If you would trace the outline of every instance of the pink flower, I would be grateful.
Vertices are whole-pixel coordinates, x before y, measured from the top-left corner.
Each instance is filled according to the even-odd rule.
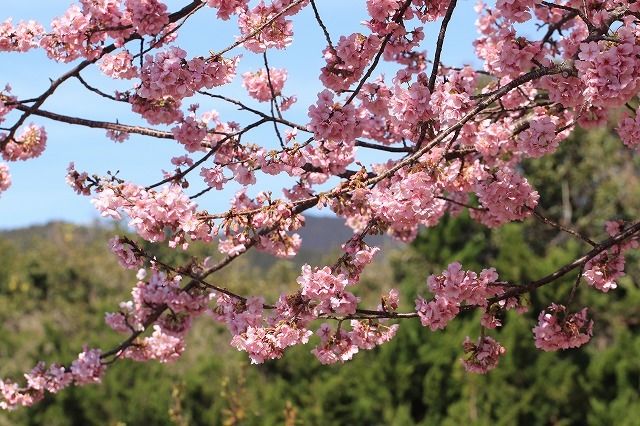
[[[117,255],[118,262],[123,268],[128,269],[137,269],[141,265],[142,261],[132,250],[130,246],[122,241],[117,235],[109,240],[109,247],[112,252]]]
[[[529,129],[519,134],[518,146],[527,157],[539,158],[545,155],[555,152],[559,144],[559,140],[556,136],[556,126],[547,115],[543,115],[545,116],[532,118],[529,122]]]
[[[624,271],[625,261],[624,255],[620,253],[610,253],[604,252],[588,261],[585,265],[583,276],[586,282],[591,285],[604,292],[617,288],[616,280],[625,275]]]
[[[10,175],[8,166],[4,163],[0,163],[0,193],[1,193],[7,190],[11,185],[11,175]]]
[[[527,180],[515,171],[507,167],[503,167],[502,169],[493,174],[487,176],[483,179],[478,180],[474,188],[480,202],[487,210],[470,210],[471,216],[490,227],[496,227],[514,220],[522,220],[531,215],[531,211],[538,203],[539,195],[531,186]]]
[[[307,126],[308,130],[313,132],[316,140],[333,140],[351,143],[360,135],[361,131],[359,127],[353,104],[342,106],[333,103],[333,94],[326,89],[318,94],[318,100],[316,104],[309,107],[308,116],[312,119]]]
[[[101,349],[89,349],[85,345],[83,352],[81,352],[76,360],[72,364],[70,370],[75,384],[81,386],[93,383],[100,383],[102,377],[105,373],[106,369],[106,365],[102,364],[100,359]]]
[[[239,14],[241,11],[246,10],[246,6],[249,0],[207,0],[206,2],[207,6],[218,9],[217,17],[223,20],[228,20],[232,14]]]
[[[499,361],[499,356],[505,354],[505,348],[492,338],[486,336],[482,336],[474,343],[470,341],[469,335],[462,344],[464,348],[464,352],[469,355],[467,359],[460,360],[468,372],[473,372],[479,374],[484,374],[496,367]]]
[[[167,10],[167,6],[158,0],[126,0],[125,4],[127,15],[128,16],[139,35],[158,35],[169,22],[169,14]]]
[[[286,69],[280,69],[270,68],[268,72],[264,69],[260,69],[258,72],[254,73],[249,72],[242,74],[243,80],[242,86],[246,87],[251,97],[261,102],[266,102],[280,95],[288,75]]]
[[[541,312],[538,323],[533,329],[536,347],[546,351],[555,351],[559,349],[566,349],[581,346],[589,341],[592,334],[593,320],[587,321],[587,307],[578,313],[570,314],[566,314],[566,308],[562,305],[553,304],[548,308],[549,314],[545,311]]]
[[[629,115],[629,112],[625,110],[622,114],[621,120],[619,121],[616,129],[621,139],[625,145],[632,149],[639,150],[640,148],[640,116],[637,109],[632,119]]]
[[[29,159],[39,157],[46,147],[47,135],[44,127],[34,125],[32,122],[31,124],[23,128],[20,134],[13,140],[9,141],[2,153],[2,157],[7,161],[15,161],[19,160],[23,161]]]
[[[102,73],[113,78],[120,79],[131,79],[138,76],[138,68],[133,65],[133,55],[128,51],[124,51],[117,54],[107,54],[103,55],[100,61],[99,66]]]

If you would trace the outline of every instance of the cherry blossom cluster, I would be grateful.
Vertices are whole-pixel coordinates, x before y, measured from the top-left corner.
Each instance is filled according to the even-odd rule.
[[[311,120],[307,126],[308,130],[313,132],[317,140],[327,139],[340,141],[344,143],[351,143],[361,134],[361,130],[353,104],[343,105],[339,103],[334,103],[334,95],[330,91],[325,89],[318,94],[318,100],[316,104],[309,107],[309,116]]]
[[[313,333],[308,328],[312,321],[327,315],[347,315],[355,312],[357,298],[344,289],[348,286],[357,283],[359,275],[366,264],[370,263],[377,250],[362,243],[361,238],[354,237],[344,247],[345,251],[340,268],[349,272],[345,275],[333,273],[329,267],[312,269],[307,265],[302,267],[302,276],[297,279],[302,289],[291,295],[282,294],[275,307],[275,314],[264,318],[264,298],[236,299],[222,293],[216,297],[216,308],[208,312],[216,321],[225,323],[233,337],[230,343],[239,350],[246,351],[253,363],[261,363],[268,359],[280,358],[287,347],[299,344],[306,344]],[[328,323],[323,324],[316,333],[321,338],[321,344],[311,351],[323,364],[349,360],[360,349],[368,350],[391,339],[395,335],[398,325],[384,326],[381,321],[362,321],[352,320],[350,332],[342,329],[333,334]],[[397,291],[392,290],[388,296],[383,296],[379,309],[388,312],[397,309],[398,299]]]
[[[293,22],[285,17],[295,14],[308,4],[308,0],[277,0],[269,4],[261,2],[251,10],[247,8],[239,9],[235,10],[239,12],[238,25],[242,35],[241,39],[244,40],[243,46],[248,50],[255,53],[261,53],[271,48],[284,49],[292,43],[293,39]],[[233,1],[230,3],[247,3],[245,2]]]
[[[27,22],[22,21],[16,26],[13,25],[11,17],[0,24],[0,51],[26,52],[31,49],[39,46],[39,39],[45,32],[44,27],[38,22],[31,20]]]
[[[170,246],[174,247],[181,243],[185,249],[188,245],[184,240],[184,235],[188,235],[193,240],[211,241],[211,231],[205,223],[197,218],[196,210],[197,204],[191,201],[178,185],[169,185],[162,187],[160,191],[148,190],[131,183],[125,183],[120,185],[104,186],[91,201],[103,217],[109,217],[118,220],[122,218],[121,209],[130,219],[129,224],[143,239],[153,242],[163,242],[167,237],[167,229],[177,233],[170,242]],[[77,181],[70,177],[71,184],[75,185]],[[73,176],[73,171],[69,174]]]
[[[66,183],[79,195],[83,195],[87,196],[91,195],[91,191],[88,173],[84,172],[79,172],[75,169],[75,165],[72,161],[67,168]]]
[[[394,235],[400,236],[407,241],[414,239],[418,229],[418,225],[433,226],[437,224],[446,211],[446,202],[437,196],[442,194],[442,185],[434,175],[428,171],[417,171],[412,173],[403,168],[390,179],[381,183],[372,190],[369,202],[372,209],[378,217],[389,223]]]
[[[223,20],[228,20],[231,15],[235,15],[240,13],[245,10],[246,10],[249,0],[207,0],[206,2],[207,6],[218,9],[217,17]]]
[[[638,110],[636,110],[633,118],[630,116],[628,111],[624,111],[621,119],[618,124],[617,131],[624,144],[633,149],[636,150],[640,149],[640,120]]]
[[[351,327],[351,331],[347,332],[341,329],[333,333],[331,327],[328,323],[323,323],[318,330],[316,334],[320,337],[321,344],[317,346],[311,351],[318,359],[323,364],[330,364],[339,361],[349,361],[361,349],[369,350],[390,340],[394,337],[399,326],[398,324],[388,326],[370,321],[364,321],[352,320],[350,323]]]
[[[169,22],[169,15],[167,10],[167,6],[158,0],[125,0],[126,11],[129,18],[136,31],[140,35],[156,35],[160,33]]]
[[[519,135],[518,147],[522,150],[526,157],[539,158],[545,155],[555,152],[559,144],[559,140],[556,136],[556,126],[553,122],[550,117],[546,116],[532,118],[529,124],[529,128]]]
[[[264,69],[260,69],[255,73],[248,72],[242,74],[243,80],[243,85],[247,90],[251,97],[261,102],[266,102],[271,100],[281,94],[284,84],[288,76],[286,69],[277,69],[273,68],[268,70]]]
[[[134,57],[130,52],[125,50],[119,53],[111,55],[112,54],[106,54],[102,56],[99,65],[101,72],[105,75],[115,79],[131,79],[139,76],[139,72],[138,67],[133,64]]]
[[[131,247],[125,239],[124,241],[117,235],[109,240],[109,247],[112,252],[116,255],[118,262],[124,269],[135,269],[142,265],[142,259],[133,251]]]
[[[348,37],[341,37],[335,48],[331,47],[327,47],[323,52],[324,58],[327,63],[327,65],[321,69],[320,79],[324,86],[338,93],[347,89],[353,84],[359,81],[365,69],[379,48],[380,42],[380,38],[376,35],[372,35],[368,37],[356,32]]]
[[[606,293],[610,290],[617,288],[617,280],[624,275],[625,259],[623,253],[628,250],[638,248],[639,244],[636,235],[620,244],[616,245],[607,251],[601,252],[586,263],[584,268],[583,277],[587,283]],[[606,223],[606,231],[610,237],[614,237],[619,233],[624,230],[626,223],[623,221],[611,221]]]
[[[3,399],[0,403],[0,408],[6,410],[13,410],[20,406],[30,406],[42,399],[45,392],[56,393],[72,384],[79,386],[95,383],[100,383],[102,377],[106,371],[106,365],[101,362],[101,349],[90,349],[85,346],[83,350],[68,368],[58,364],[52,364],[48,369],[43,361],[39,363],[29,373],[25,374],[26,386],[21,387],[9,380],[0,380],[0,394]]]
[[[234,77],[239,58],[228,59],[220,58],[206,58],[196,57],[186,61],[187,52],[176,46],[171,46],[170,48],[155,55],[146,55],[143,65],[140,71],[141,85],[138,91],[138,95],[149,100],[157,100],[169,97],[176,99],[182,99],[186,97],[190,97],[198,90],[205,88],[209,89],[229,83]]]
[[[538,323],[533,329],[536,347],[545,351],[555,351],[559,349],[567,349],[581,346],[589,341],[592,335],[593,321],[587,319],[587,308],[585,308],[578,313],[569,314],[565,306],[553,304],[546,309],[550,312],[545,311],[541,312],[538,319]]]
[[[406,88],[396,84],[390,103],[390,113],[399,124],[404,123],[401,127],[402,129],[406,128],[406,136],[412,136],[410,130],[419,123],[426,121],[434,116],[430,100],[431,94],[428,86],[427,77],[424,73],[419,73],[416,81]]]
[[[0,163],[0,194],[8,189],[11,185],[11,177],[8,166],[4,163]]]
[[[105,321],[111,328],[121,333],[143,332],[157,309],[166,307],[169,311],[153,321],[153,332],[150,336],[142,337],[137,337],[134,344],[126,348],[119,356],[125,358],[130,358],[137,361],[157,360],[161,362],[172,362],[178,359],[184,351],[185,347],[184,339],[191,327],[193,318],[199,316],[205,312],[208,304],[214,297],[213,293],[194,287],[188,289],[181,287],[182,275],[170,275],[162,271],[152,268],[148,279],[144,280],[147,274],[143,268],[137,275],[140,279],[132,292],[132,300],[120,303],[120,310],[114,313],[107,313]]]
[[[496,367],[499,361],[499,357],[505,353],[505,348],[492,338],[487,336],[481,336],[475,343],[470,340],[468,335],[462,344],[464,348],[464,353],[469,354],[468,358],[460,360],[467,371],[479,374],[484,374]]]
[[[492,227],[497,227],[505,223],[515,220],[522,220],[531,215],[531,211],[538,203],[539,196],[526,179],[514,170],[506,166],[494,173],[487,173],[485,178],[477,182],[474,189],[480,203],[487,210],[470,210],[471,216],[487,226]]]
[[[321,269],[316,268],[312,269],[308,264],[302,267],[302,274],[297,280],[301,287],[301,294],[306,297],[316,302],[314,309],[317,315],[335,313],[348,315],[355,312],[358,301],[358,298],[345,289],[350,285],[349,279],[343,274],[334,275],[329,267],[325,267]]]
[[[33,158],[39,157],[46,148],[47,135],[44,127],[31,124],[23,128],[19,135],[13,139],[9,141],[2,152],[2,157],[7,161],[24,161]]]
[[[640,64],[633,58],[640,53],[640,44],[637,33],[627,26],[623,26],[616,31],[616,43],[604,41],[593,41],[580,44],[579,60],[575,65],[586,89],[584,93],[585,100],[595,107],[608,108],[623,105],[636,94],[640,88]]]
[[[481,35],[474,43],[478,57],[483,60],[485,70],[497,77],[517,77],[525,72],[537,63],[548,63],[548,58],[544,58],[545,50],[541,41],[534,42],[518,36],[509,18],[513,18],[514,14],[507,11],[505,15],[502,9],[491,8],[480,2],[476,5],[476,11],[481,14],[478,23],[478,30]]]
[[[226,323],[232,335],[231,345],[242,351],[248,352],[251,362],[257,364],[262,363],[267,359],[275,359],[280,358],[285,348],[298,344],[306,344],[313,333],[306,328],[316,317],[310,310],[308,299],[303,298],[299,292],[289,297],[283,293],[275,307],[275,314],[263,319],[263,298],[255,297],[246,300],[240,300],[220,294],[216,299],[216,308],[207,312],[217,321]]]
[[[5,122],[5,117],[10,111],[14,109],[13,102],[17,102],[17,97],[10,95],[11,90],[11,86],[7,84],[4,88],[4,90],[0,91],[0,123]]]
[[[488,298],[501,294],[503,290],[501,286],[497,284],[498,276],[494,268],[484,269],[479,275],[472,271],[463,271],[460,262],[453,262],[440,276],[432,275],[428,277],[427,282],[429,290],[434,296],[429,302],[419,295],[416,301],[416,310],[423,326],[427,326],[433,331],[444,328],[460,311],[462,305],[486,308],[488,304]]]

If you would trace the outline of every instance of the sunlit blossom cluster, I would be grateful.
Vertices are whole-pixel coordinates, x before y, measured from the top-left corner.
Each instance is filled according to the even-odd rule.
[[[187,52],[176,46],[171,46],[170,48],[155,55],[146,55],[140,72],[141,86],[138,91],[138,95],[148,100],[158,100],[169,96],[178,99],[192,96],[196,91],[204,88],[208,89],[228,83],[234,78],[238,59],[209,58],[209,59],[198,57],[186,60]]]
[[[243,85],[247,90],[250,96],[258,101],[265,102],[270,100],[281,94],[283,87],[288,75],[286,69],[272,69],[268,70],[264,69],[260,69],[255,73],[248,72],[242,74],[243,80]]]
[[[444,328],[460,311],[460,307],[464,305],[486,308],[489,298],[502,293],[502,286],[494,285],[499,277],[494,268],[483,270],[479,275],[472,271],[462,271],[462,266],[458,261],[450,264],[446,270],[440,276],[432,275],[426,280],[429,290],[434,296],[429,302],[420,295],[415,303],[417,312],[423,326],[427,326],[433,331]]]
[[[7,190],[11,185],[11,177],[10,173],[9,168],[6,163],[0,163],[0,193],[1,193]]]
[[[33,158],[39,157],[46,148],[47,134],[43,126],[38,126],[33,124],[33,123],[23,128],[19,135],[12,140],[9,141],[2,152],[2,157],[7,161],[24,161]]]

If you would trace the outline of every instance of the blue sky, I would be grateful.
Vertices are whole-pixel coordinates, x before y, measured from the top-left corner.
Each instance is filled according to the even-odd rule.
[[[106,139],[104,130],[82,128],[53,122],[42,118],[34,117],[33,122],[46,127],[48,134],[47,149],[39,159],[9,164],[13,183],[11,188],[0,195],[0,229],[10,229],[61,220],[85,224],[100,218],[87,197],[77,196],[65,183],[66,168],[71,161],[75,162],[77,170],[104,175],[108,171],[118,171],[121,178],[144,186],[161,180],[161,169],[171,170],[170,158],[185,153],[181,147],[171,141],[133,136],[122,145]],[[323,63],[321,51],[325,46],[324,38],[308,9],[294,20],[294,42],[289,50],[269,52],[270,66],[289,69],[289,77],[284,90],[285,94],[297,94],[299,101],[285,117],[300,123],[306,123],[307,106],[314,101],[321,86],[317,77]],[[13,87],[12,93],[22,99],[38,95],[45,90],[49,82],[71,68],[74,64],[57,64],[47,59],[42,51],[26,54],[0,53],[0,87],[9,84]],[[42,105],[44,109],[92,119],[144,125],[127,109],[117,108],[85,90],[75,81],[69,81]],[[215,20],[215,10],[205,9],[183,28],[177,43],[191,55],[206,55],[209,50],[215,51],[232,43],[239,32],[233,20],[226,22]],[[443,61],[449,65],[478,64],[471,43],[476,36],[474,1],[460,0],[445,43]],[[364,31],[359,23],[365,19],[365,0],[318,0],[318,5],[334,41],[342,34]],[[37,19],[47,28],[52,17],[62,15],[70,3],[66,0],[25,0],[4,2],[0,11],[0,22],[11,16],[14,21]],[[210,212],[220,212],[226,210],[235,187],[218,193],[210,192],[206,197],[198,200],[198,204]],[[216,109],[223,119],[246,123],[253,118],[220,103],[208,104],[200,100],[201,110]],[[129,83],[117,85],[94,70],[82,75],[93,84],[109,92],[117,88],[128,89]],[[262,58],[238,48],[233,54],[243,53],[239,71],[258,70]],[[260,175],[258,186],[250,190],[252,194],[269,187],[278,197],[284,181],[278,178],[266,178],[260,186]],[[276,140],[271,129],[265,128],[249,135],[254,143],[270,145]],[[432,56],[440,24],[425,27],[427,35],[423,47]],[[223,93],[246,100],[239,76],[230,87],[225,87]],[[169,0],[165,2],[172,12],[190,1]],[[192,180],[193,193],[203,188],[202,183],[194,176]],[[10,115],[2,126],[12,125]]]

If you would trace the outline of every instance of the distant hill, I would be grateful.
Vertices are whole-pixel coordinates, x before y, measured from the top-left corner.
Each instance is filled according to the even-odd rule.
[[[0,236],[12,242],[16,249],[23,251],[37,249],[38,244],[43,240],[53,243],[60,247],[64,246],[72,241],[74,246],[79,249],[90,246],[93,241],[104,240],[105,247],[107,237],[119,233],[123,233],[123,230],[105,226],[97,222],[92,225],[78,225],[57,221],[42,225],[37,225],[26,228],[0,232]],[[316,265],[328,255],[335,251],[339,251],[341,245],[350,239],[353,235],[353,231],[344,225],[343,218],[310,216],[305,216],[306,226],[298,231],[303,241],[302,247],[298,255],[292,262],[298,266],[304,263],[310,263]],[[366,242],[371,245],[390,247],[398,247],[402,245],[386,236],[366,236]],[[248,255],[258,267],[268,268],[277,260],[273,256],[253,252]]]
[[[348,240],[354,235],[352,230],[344,225],[344,219],[341,218],[331,217],[305,216],[306,222],[305,227],[297,231],[303,240],[303,247],[312,250],[316,250],[325,251],[340,247],[340,245]],[[379,246],[386,244],[392,244],[393,240],[386,236],[375,235],[377,236],[367,236],[365,240],[368,244]]]

